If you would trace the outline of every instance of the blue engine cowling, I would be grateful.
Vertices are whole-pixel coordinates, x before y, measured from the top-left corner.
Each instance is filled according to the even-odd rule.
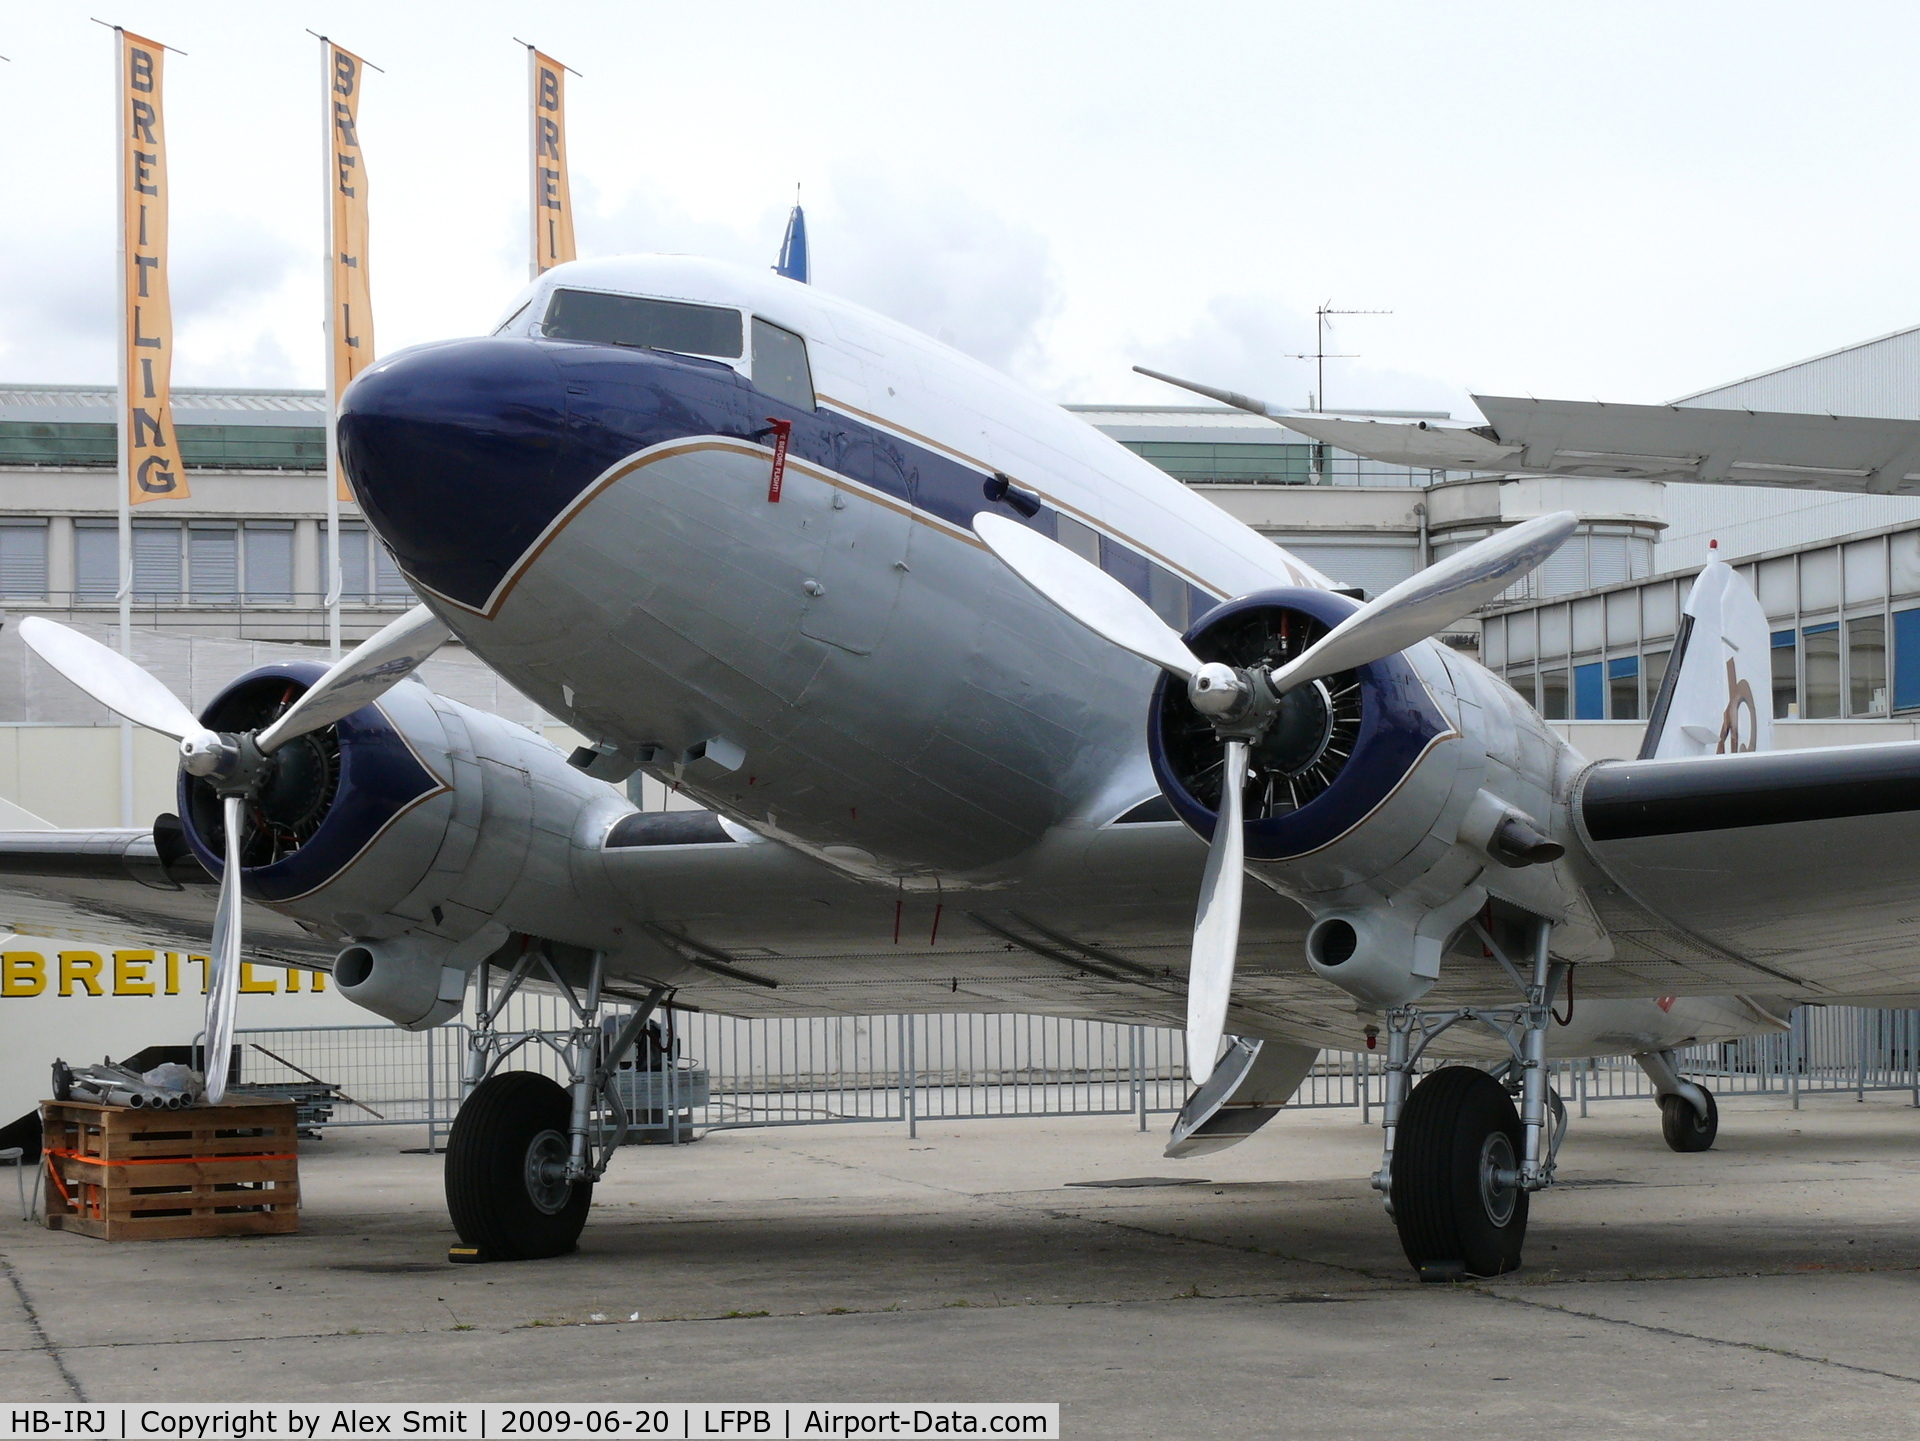
[[[1403,653],[1291,691],[1273,725],[1251,756],[1246,801],[1246,855],[1251,861],[1284,861],[1320,850],[1347,834],[1379,808],[1434,743],[1452,729]],[[1246,667],[1263,660],[1276,665],[1297,655],[1358,608],[1358,602],[1337,593],[1308,588],[1281,588],[1247,595],[1217,607],[1187,631],[1186,642],[1201,659]],[[1210,840],[1218,808],[1221,747],[1209,722],[1191,707],[1184,685],[1163,674],[1154,692],[1149,721],[1149,752],[1156,780],[1182,821]]]
[[[448,777],[429,763],[377,705],[368,705],[332,726],[296,739],[276,751],[274,770],[252,812],[252,822],[243,851],[243,891],[252,900],[284,903],[314,893],[343,872],[401,816],[451,788]],[[209,704],[200,718],[210,729],[230,733],[260,729],[301,695],[328,668],[312,661],[263,666],[236,679]],[[209,780],[180,772],[178,787],[180,810],[189,847],[214,876],[224,870],[225,839],[220,802]]]
[[[615,791],[572,768],[556,748],[523,727],[442,697],[411,678],[337,723],[283,745],[252,809],[243,851],[242,891],[341,944],[335,979],[348,998],[406,1027],[435,1025],[458,1011],[468,972],[515,930],[597,949],[615,945],[618,935],[582,903],[573,881],[572,853],[632,808]],[[201,719],[211,730],[256,731],[325,673],[321,664],[298,662],[261,667],[236,679],[208,705]],[[220,803],[207,781],[181,773],[178,798],[188,846],[213,875],[221,875],[225,842]]]

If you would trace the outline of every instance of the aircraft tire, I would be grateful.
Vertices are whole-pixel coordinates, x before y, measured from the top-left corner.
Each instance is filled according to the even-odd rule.
[[[1684,1097],[1673,1095],[1661,1097],[1662,1131],[1666,1143],[1672,1151],[1684,1153],[1703,1152],[1712,1148],[1717,1136],[1718,1115],[1716,1102],[1711,1092],[1702,1087],[1708,1103],[1708,1113],[1704,1120]]]
[[[1391,1174],[1394,1219],[1406,1257],[1425,1281],[1504,1274],[1519,1268],[1528,1215],[1528,1192],[1492,1183],[1492,1169],[1517,1169],[1522,1157],[1522,1133],[1517,1112],[1503,1087],[1484,1071],[1469,1066],[1446,1066],[1430,1074],[1412,1091],[1399,1117]]]
[[[539,1192],[534,1175],[541,1160],[565,1160],[571,1109],[568,1091],[549,1078],[532,1072],[499,1072],[482,1082],[460,1107],[447,1142],[445,1185],[449,1212],[461,1240],[491,1261],[546,1259],[574,1251],[591,1203],[592,1182],[552,1185]]]

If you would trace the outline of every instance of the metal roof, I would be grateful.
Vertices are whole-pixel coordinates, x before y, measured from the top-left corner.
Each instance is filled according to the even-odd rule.
[[[174,387],[172,397],[176,423],[194,425],[325,426],[327,409],[324,390]],[[101,386],[0,383],[0,422],[113,424],[118,397],[114,388]]]
[[[1682,406],[1920,420],[1920,327],[1909,327],[1768,371],[1762,372],[1678,399],[1671,404]]]

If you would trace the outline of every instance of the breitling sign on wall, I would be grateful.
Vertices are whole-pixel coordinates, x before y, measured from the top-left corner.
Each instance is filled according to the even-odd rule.
[[[170,407],[170,378],[173,343],[169,280],[168,229],[169,187],[162,99],[164,46],[119,29],[121,224],[124,359],[123,374],[122,453],[131,504],[190,497]]]

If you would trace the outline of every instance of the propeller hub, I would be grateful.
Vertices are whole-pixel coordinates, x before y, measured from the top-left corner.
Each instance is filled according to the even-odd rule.
[[[189,755],[183,742],[184,768],[191,774],[203,776],[210,782],[215,794],[223,798],[233,796],[256,799],[277,770],[274,755],[261,752],[253,732],[235,735],[221,734],[212,737],[217,744],[210,764],[197,754]],[[208,765],[207,770],[194,770],[195,763]]]
[[[1204,665],[1193,675],[1188,687],[1189,699],[1195,710],[1215,720],[1229,719],[1246,707],[1253,695],[1253,687],[1250,677],[1235,668],[1217,662]]]
[[[239,749],[233,738],[210,730],[203,730],[184,737],[180,742],[181,765],[189,774],[200,777],[220,777],[229,772],[238,761]]]

